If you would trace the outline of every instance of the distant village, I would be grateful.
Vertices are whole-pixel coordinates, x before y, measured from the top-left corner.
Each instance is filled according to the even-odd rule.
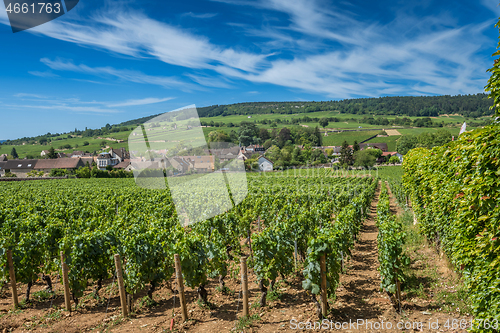
[[[125,148],[115,149],[111,148],[108,152],[103,152],[95,154],[81,151],[74,151],[70,153],[55,153],[55,158],[48,158],[50,150],[43,150],[40,154],[41,159],[8,159],[6,154],[0,155],[0,177],[14,177],[18,178],[41,177],[48,177],[52,174],[56,173],[52,170],[63,170],[68,174],[72,174],[81,168],[87,167],[91,169],[96,168],[102,171],[115,171],[122,170],[128,172],[147,169],[168,169],[170,175],[212,172],[220,168],[224,169],[223,165],[232,160],[237,159],[244,161],[251,159],[256,160],[258,169],[253,168],[249,171],[271,171],[275,170],[273,161],[266,157],[266,149],[260,145],[251,145],[244,147],[235,147],[223,149],[204,149],[204,155],[166,157],[165,155],[149,159],[144,158],[136,159],[131,159],[131,155]],[[362,143],[358,145],[361,150],[368,149],[378,149],[382,151],[382,155],[377,160],[378,164],[387,163],[390,157],[395,156],[402,162],[403,156],[396,152],[388,152],[386,143]],[[338,146],[311,147],[321,150],[328,159],[328,163],[319,166],[330,167],[339,162],[342,147]],[[301,150],[304,146],[298,146]]]

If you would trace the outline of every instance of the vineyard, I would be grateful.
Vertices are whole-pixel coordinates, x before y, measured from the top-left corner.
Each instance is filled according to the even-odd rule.
[[[231,211],[188,227],[183,227],[176,214],[172,200],[167,191],[140,189],[130,180],[68,180],[49,183],[43,182],[15,182],[4,185],[0,197],[2,279],[8,282],[9,274],[5,252],[11,249],[17,282],[26,285],[24,298],[26,303],[30,298],[30,289],[37,279],[43,281],[51,288],[51,279],[61,273],[61,250],[65,255],[73,307],[77,308],[86,289],[91,286],[96,297],[104,297],[102,290],[103,282],[116,277],[113,255],[118,253],[123,259],[123,276],[127,293],[133,296],[146,289],[149,298],[153,301],[155,288],[169,281],[174,273],[174,255],[179,253],[185,285],[197,290],[199,302],[210,305],[205,287],[209,279],[216,279],[223,291],[229,264],[243,254],[242,245],[250,250],[249,264],[256,276],[262,296],[260,306],[265,306],[268,287],[272,292],[277,278],[296,275],[299,268],[303,268],[303,288],[308,291],[317,304],[317,316],[322,317],[321,308],[315,296],[321,293],[320,257],[326,254],[327,290],[329,299],[334,297],[342,267],[347,260],[373,197],[377,183],[372,177],[330,177],[324,169],[317,176],[306,176],[306,169],[300,177],[287,177],[282,174],[249,177],[248,197]],[[251,232],[257,226],[257,232]],[[240,241],[246,239],[246,245]]]
[[[482,322],[491,323],[500,321],[500,263],[499,188],[500,141],[498,137],[499,128],[497,123],[484,129],[464,133],[458,140],[432,150],[420,149],[413,150],[408,154],[404,164],[405,173],[404,178],[405,185],[411,196],[411,201],[422,232],[436,244],[437,248],[446,253],[455,269],[461,273],[465,281],[474,315],[478,324]]]

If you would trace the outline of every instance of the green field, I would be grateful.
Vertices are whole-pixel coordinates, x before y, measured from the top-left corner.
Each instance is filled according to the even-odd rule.
[[[340,146],[346,140],[349,144],[353,144],[356,139],[359,143],[377,134],[380,131],[358,131],[354,132],[349,132],[331,133],[327,136],[323,136],[323,146]]]
[[[385,128],[397,128],[402,135],[412,134],[417,135],[424,132],[435,132],[440,128],[399,128],[390,126],[374,125],[360,122],[367,115],[351,114],[342,114],[337,111],[320,111],[316,112],[295,114],[268,114],[252,115],[250,119],[245,115],[220,116],[207,118],[199,118],[203,122],[221,122],[226,124],[233,123],[233,127],[226,126],[218,127],[204,127],[203,131],[206,138],[211,131],[220,130],[229,133],[233,130],[238,131],[237,125],[243,121],[256,122],[259,128],[274,129],[270,124],[261,124],[257,122],[265,119],[272,121],[278,119],[282,121],[306,117],[312,118],[335,117],[340,121],[328,123],[327,129],[364,129],[375,129],[372,131],[364,131],[333,133],[323,137],[323,145],[330,145],[340,146],[344,140],[351,144],[355,141],[361,142],[378,133],[376,129]],[[23,145],[0,145],[0,154],[10,154],[13,146],[21,158],[28,156],[39,158],[42,150],[47,150],[52,146],[59,152],[70,152],[77,150],[92,152],[101,152],[101,143],[104,139],[95,137],[76,137],[67,139],[67,135],[61,135],[52,139],[53,141],[48,145],[31,144],[27,143]],[[444,122],[444,128],[456,136],[459,132],[462,123],[470,120],[460,116],[440,116],[432,120],[436,122]],[[127,140],[132,131],[124,131],[110,134],[107,137],[126,141],[121,143],[109,140],[105,140],[107,145],[113,148],[128,148]],[[381,142],[387,142],[389,151],[396,151],[396,141],[400,136],[392,136],[385,138],[376,138],[369,141],[374,143]],[[273,125],[278,130],[284,127],[296,126],[319,127],[319,122],[302,122],[298,125],[293,125],[289,123],[274,123]],[[393,120],[396,116],[379,116]],[[59,149],[60,146],[71,145],[68,149]],[[86,146],[82,145],[86,140],[90,144]],[[419,117],[408,117],[412,120]]]

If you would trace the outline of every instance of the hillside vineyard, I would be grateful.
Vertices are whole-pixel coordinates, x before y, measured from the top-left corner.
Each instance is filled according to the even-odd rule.
[[[249,237],[251,225],[258,223],[260,231],[251,235],[253,258],[250,262],[259,280],[262,293],[266,292],[266,285],[274,283],[278,275],[285,276],[294,273],[294,260],[304,260],[304,288],[317,295],[320,291],[319,256],[327,252],[328,294],[334,295],[338,281],[342,259],[347,258],[374,194],[377,182],[371,177],[339,178],[324,170],[319,175],[288,177],[281,173],[249,176],[249,193],[245,200],[229,212],[184,228],[178,218],[168,191],[137,188],[132,179],[76,179],[50,182],[50,186],[45,182],[13,182],[5,184],[0,196],[0,237],[2,280],[9,280],[5,251],[11,248],[17,281],[28,285],[27,298],[31,284],[41,276],[45,280],[60,271],[60,251],[64,252],[69,269],[69,284],[73,299],[77,305],[87,286],[94,283],[98,293],[104,279],[114,276],[113,254],[120,253],[124,262],[123,272],[127,293],[134,294],[148,285],[150,297],[159,284],[170,279],[174,271],[174,253],[179,254],[186,286],[198,288],[200,300],[207,301],[207,293],[204,287],[208,280],[218,278],[223,287],[230,260],[242,254],[240,239]]]

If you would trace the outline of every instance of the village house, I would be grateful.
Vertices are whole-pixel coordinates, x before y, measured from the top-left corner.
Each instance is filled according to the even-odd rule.
[[[273,171],[273,162],[263,156],[260,156],[258,160],[259,170],[262,171]]]
[[[215,168],[215,157],[212,155],[202,155],[198,156],[182,156],[183,159],[191,164],[193,169],[197,172],[213,172]]]
[[[367,148],[372,148],[379,149],[383,152],[387,152],[388,150],[388,148],[387,143],[360,143],[359,145],[361,150],[363,150]]]
[[[230,148],[218,149],[212,149],[206,152],[208,153],[216,156],[220,161],[221,162],[227,162],[232,160],[238,158],[239,152],[240,152],[240,148],[235,146],[235,147]]]
[[[261,145],[252,145],[245,147],[241,147],[241,150],[247,152],[255,152],[263,154],[263,152],[264,154],[266,149]]]
[[[101,170],[105,170],[107,166],[111,166],[112,167],[118,164],[119,163],[118,159],[113,158],[110,153],[105,152],[98,154],[96,161],[97,167]]]
[[[113,169],[117,170],[122,169],[120,170],[130,171],[133,169],[131,163],[130,159],[125,159],[127,160],[124,160],[118,164],[114,166],[113,165]]]
[[[109,153],[113,159],[117,159],[119,162],[120,163],[126,160],[126,159],[130,160],[130,153],[125,150],[127,149],[123,148],[115,149],[111,148]]]
[[[34,169],[37,171],[42,171],[49,174],[52,169],[64,169],[74,171],[81,167],[86,166],[80,158],[62,158],[60,159],[39,159],[36,163]]]
[[[192,165],[188,160],[186,160],[182,157],[173,157],[175,158],[170,158],[168,159],[172,167],[174,167],[180,173],[185,173],[192,170],[194,167],[193,163]]]
[[[5,174],[5,166],[7,163],[6,161],[2,161],[1,163],[0,161],[0,177],[4,176]]]
[[[388,161],[392,156],[394,156],[398,157],[399,161],[402,162],[404,156],[396,152],[383,152],[381,156],[378,158],[376,162],[379,163],[384,163]]]
[[[14,174],[19,178],[27,178],[27,174],[33,170],[34,170],[36,164],[38,160],[32,159],[23,159],[21,160],[18,159],[14,160],[8,160],[4,167],[5,171],[6,172],[10,171],[13,175]]]

